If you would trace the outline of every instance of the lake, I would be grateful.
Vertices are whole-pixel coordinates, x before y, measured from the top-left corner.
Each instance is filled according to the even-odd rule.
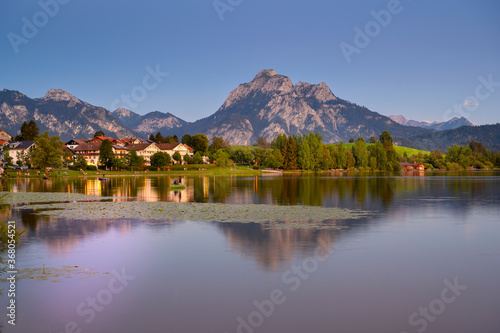
[[[18,228],[28,229],[17,249],[17,269],[46,268],[46,273],[59,273],[53,279],[27,278],[16,283],[16,327],[7,323],[8,282],[1,283],[2,332],[354,332],[467,332],[500,333],[500,172],[423,172],[419,173],[327,174],[240,176],[190,176],[183,179],[187,189],[175,192],[167,189],[174,179],[165,176],[112,178],[108,183],[91,178],[11,179],[2,190],[12,192],[50,192],[73,193],[111,197],[110,202],[149,201],[337,207],[371,212],[370,216],[354,220],[335,221],[335,228],[308,227],[308,221],[295,225],[284,222],[278,227],[263,223],[232,223],[130,219],[73,219],[42,216],[20,206],[1,206],[1,220],[15,220]]]

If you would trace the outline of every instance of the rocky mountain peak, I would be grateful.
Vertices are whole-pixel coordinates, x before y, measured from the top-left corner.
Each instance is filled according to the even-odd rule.
[[[68,101],[76,103],[77,103],[81,101],[66,91],[61,89],[50,89],[45,95],[43,98],[44,100],[61,101]]]
[[[273,69],[265,69],[263,70],[262,70],[255,76],[253,80],[255,80],[261,78],[269,78],[273,76],[278,75],[276,71]]]
[[[122,107],[120,107],[114,111],[113,110],[113,114],[115,114],[115,116],[122,117],[128,117],[132,116],[132,111],[129,110]]]
[[[327,85],[323,82],[319,84],[314,85],[306,82],[300,82],[295,86],[294,90],[298,97],[309,98],[315,98],[319,101],[323,103],[330,101],[337,100],[337,98],[331,91]]]

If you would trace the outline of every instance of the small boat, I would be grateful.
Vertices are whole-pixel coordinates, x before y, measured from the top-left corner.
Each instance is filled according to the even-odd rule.
[[[47,176],[43,176],[43,179],[46,180],[49,178]]]
[[[111,179],[107,178],[103,178],[99,177],[98,180],[103,181],[107,181]]]
[[[170,185],[170,190],[181,190],[186,188],[186,186],[184,185]]]

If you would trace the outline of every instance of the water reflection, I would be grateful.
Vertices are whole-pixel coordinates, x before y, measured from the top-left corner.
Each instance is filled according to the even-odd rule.
[[[399,203],[404,198],[424,197],[429,191],[432,196],[466,197],[471,200],[484,195],[490,196],[496,190],[492,186],[500,172],[464,172],[453,174],[413,172],[407,172],[400,174],[348,174],[340,175],[318,174],[243,177],[233,176],[212,176],[202,175],[185,177],[186,189],[179,191],[170,191],[169,184],[173,184],[173,178],[165,176],[113,177],[108,181],[103,182],[94,177],[82,178],[55,178],[44,181],[40,179],[14,178],[6,182],[6,190],[14,192],[63,192],[116,197],[116,201],[133,198],[139,201],[208,202],[242,204],[246,203],[292,205],[333,206],[346,208],[384,211]]]

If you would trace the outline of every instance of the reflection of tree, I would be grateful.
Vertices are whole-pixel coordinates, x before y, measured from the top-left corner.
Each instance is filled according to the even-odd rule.
[[[232,249],[241,255],[254,258],[263,269],[274,271],[280,268],[281,265],[289,265],[295,255],[302,256],[314,255],[314,250],[319,246],[324,249],[332,247],[335,240],[336,231],[332,230],[302,229],[265,229],[265,224],[251,223],[216,223],[223,231]]]

